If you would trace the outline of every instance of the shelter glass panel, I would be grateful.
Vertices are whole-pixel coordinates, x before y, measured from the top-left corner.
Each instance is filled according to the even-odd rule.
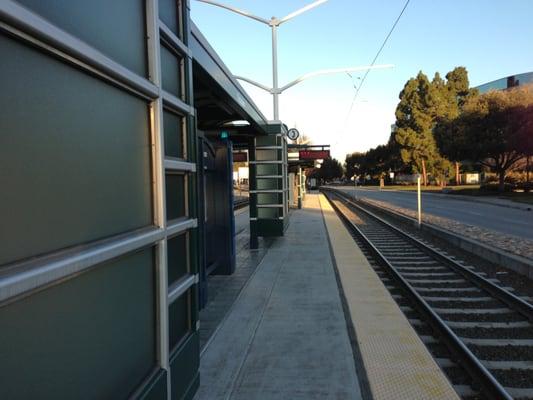
[[[21,398],[26,399],[118,399],[134,391],[156,366],[156,317],[154,253],[151,247],[103,264],[63,282],[0,308],[0,342],[2,346],[2,384],[0,388],[0,398],[5,399]]]
[[[166,189],[166,200],[167,220],[171,220],[186,216],[185,184],[185,176],[182,174],[167,174],[165,179]]]
[[[277,208],[258,208],[257,213],[257,217],[259,218],[272,219],[276,219],[280,216],[279,213],[279,209]]]
[[[186,233],[168,239],[167,246],[168,255],[167,253],[168,265],[168,282],[169,286],[184,276],[189,273],[187,246],[187,235]]]
[[[159,17],[165,24],[175,35],[181,39],[183,38],[182,31],[182,20],[181,16],[182,8],[182,0],[159,0]]]
[[[184,155],[184,118],[168,111],[163,111],[164,139],[165,155],[170,157],[181,158],[185,158]]]
[[[178,345],[191,329],[191,314],[190,310],[191,306],[191,291],[189,290],[173,302],[169,307],[169,349],[172,349]]]
[[[145,77],[147,73],[146,50],[145,13],[145,0],[139,0],[67,0],[18,0],[18,2],[45,18],[60,28],[89,44],[110,58],[123,65],[132,71]]]
[[[146,102],[6,36],[0,35],[0,54],[8,54],[0,64],[0,109],[2,113],[0,120],[0,190],[2,194],[2,206],[0,212],[0,240],[2,247],[0,254],[0,265],[6,263],[129,231],[152,223],[150,156],[150,140],[148,106]]]
[[[161,62],[162,84],[164,90],[183,100],[182,86],[181,82],[183,61],[179,56],[164,45],[161,45]]]

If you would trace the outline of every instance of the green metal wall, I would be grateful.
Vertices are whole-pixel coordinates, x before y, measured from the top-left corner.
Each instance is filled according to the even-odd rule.
[[[0,202],[0,399],[113,399],[130,398],[182,400],[192,398],[199,383],[198,302],[198,261],[196,149],[192,87],[192,55],[188,47],[190,31],[188,2],[172,0],[48,0],[5,0],[0,3]]]

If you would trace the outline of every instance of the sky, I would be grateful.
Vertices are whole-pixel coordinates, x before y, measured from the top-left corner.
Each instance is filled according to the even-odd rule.
[[[468,69],[471,87],[510,75],[533,71],[533,0],[411,0],[375,64],[394,64],[394,68],[370,71],[352,107],[352,98],[365,72],[321,76],[307,80],[285,91],[280,97],[280,119],[290,127],[295,127],[315,144],[330,144],[333,157],[343,161],[346,155],[355,151],[364,151],[388,141],[399,94],[406,81],[421,70],[431,78],[437,70],[443,76],[457,65]],[[405,0],[330,0],[325,3],[281,25],[278,30],[278,53],[279,87],[306,73],[322,69],[369,65],[405,4]],[[191,0],[191,17],[233,74],[247,77],[268,86],[272,86],[271,30],[268,26],[218,7]],[[307,0],[216,0],[267,19],[273,16],[280,18],[312,2]],[[272,119],[272,95],[244,82],[243,86],[268,119]]]

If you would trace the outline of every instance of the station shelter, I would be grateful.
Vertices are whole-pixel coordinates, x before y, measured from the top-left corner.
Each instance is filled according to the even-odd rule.
[[[279,121],[268,122],[191,21],[188,1],[166,0],[45,2],[38,0],[3,0],[0,4],[0,274],[0,398],[92,399],[97,398],[192,399],[199,383],[198,311],[209,298],[206,282],[210,274],[231,274],[235,267],[232,186],[232,149],[246,147],[250,160],[250,245],[255,247],[259,236],[282,235],[288,221],[288,188],[286,127]],[[246,121],[241,127],[233,122]]]
[[[289,144],[287,149],[288,155],[289,186],[290,190],[289,199],[289,205],[296,207],[300,209],[305,198],[306,190],[306,170],[315,168],[321,160],[330,157],[330,145],[296,144]]]

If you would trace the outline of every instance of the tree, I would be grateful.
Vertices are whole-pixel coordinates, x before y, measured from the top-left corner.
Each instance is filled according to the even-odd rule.
[[[342,166],[339,161],[333,158],[328,158],[323,161],[320,169],[318,170],[317,177],[324,180],[330,180],[343,177],[343,170]]]
[[[434,85],[435,90],[440,93],[440,99],[443,105],[437,114],[437,118],[433,133],[438,147],[441,154],[455,163],[455,183],[460,185],[459,162],[465,159],[464,145],[461,140],[456,129],[453,128],[453,120],[459,116],[467,99],[471,98],[477,95],[477,89],[471,89],[469,86],[468,73],[465,67],[457,67],[446,74],[446,81],[445,85]]]
[[[464,149],[468,149],[469,158],[482,164],[498,174],[499,178],[499,192],[503,191],[506,173],[514,168],[519,161],[529,152],[528,145],[531,136],[533,97],[533,89],[531,85],[502,91],[492,91],[485,94],[467,99],[464,105],[462,114],[454,123]]]
[[[345,161],[345,173],[346,177],[350,178],[356,175],[361,175],[361,171],[364,166],[366,162],[366,153],[354,152],[354,153],[347,155]]]
[[[399,96],[400,100],[396,110],[396,123],[397,129],[395,135],[395,141],[399,144],[401,157],[405,163],[411,163],[416,171],[422,173],[424,185],[427,185],[427,165],[429,160],[438,156],[438,152],[432,132],[434,122],[436,114],[435,102],[437,101],[434,91],[427,77],[420,71],[416,78],[411,78],[405,85]]]

